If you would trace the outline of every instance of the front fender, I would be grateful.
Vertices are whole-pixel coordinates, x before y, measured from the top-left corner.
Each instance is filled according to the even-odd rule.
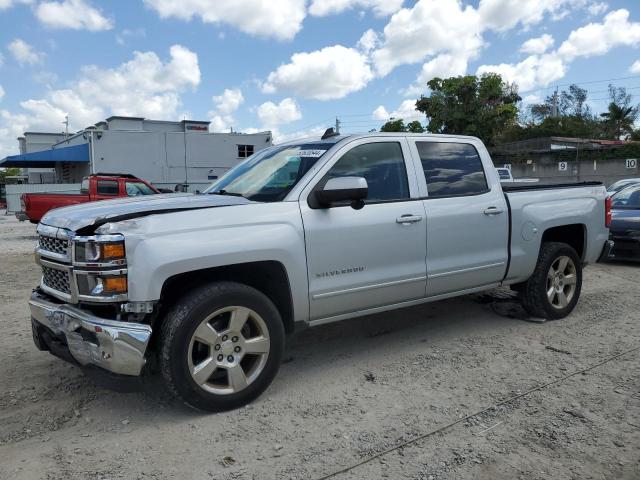
[[[156,215],[123,222],[109,227],[109,231],[119,231],[125,235],[128,267],[129,300],[134,301],[152,301],[159,300],[164,283],[173,276],[198,270],[258,261],[275,261],[283,264],[289,279],[294,310],[295,321],[306,321],[308,317],[308,285],[302,221],[297,201],[276,203],[243,205]]]

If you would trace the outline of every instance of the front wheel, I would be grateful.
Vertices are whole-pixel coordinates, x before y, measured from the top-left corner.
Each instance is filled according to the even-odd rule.
[[[284,351],[284,333],[283,322],[277,309],[266,296],[252,287],[232,282],[217,282],[200,288],[179,300],[162,323],[160,353],[160,369],[169,389],[186,403],[194,408],[211,411],[230,409],[244,405],[259,396],[269,385],[278,371]]]
[[[577,303],[581,292],[582,278],[582,268],[579,256],[571,246],[558,242],[547,242],[542,244],[538,261],[533,274],[528,281],[521,285],[519,289],[523,305],[529,314],[536,317],[548,319],[558,319],[563,318],[570,314]]]

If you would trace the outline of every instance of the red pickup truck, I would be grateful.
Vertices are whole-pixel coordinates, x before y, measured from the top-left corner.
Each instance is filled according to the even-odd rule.
[[[122,174],[111,174],[97,173],[83,179],[80,192],[76,194],[62,193],[24,193],[21,197],[21,205],[22,211],[16,213],[16,217],[21,221],[28,220],[32,223],[38,223],[43,216],[52,209],[82,203],[121,197],[155,194],[160,193],[155,187],[143,180],[132,175]]]

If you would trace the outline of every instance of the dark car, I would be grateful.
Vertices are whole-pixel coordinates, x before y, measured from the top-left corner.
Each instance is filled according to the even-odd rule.
[[[612,219],[610,227],[610,238],[614,243],[612,255],[615,259],[640,261],[640,183],[629,186],[612,196]]]
[[[636,184],[640,184],[640,178],[628,178],[630,179],[625,179],[617,181],[608,187],[607,191],[610,196],[614,195],[624,189],[632,185]]]

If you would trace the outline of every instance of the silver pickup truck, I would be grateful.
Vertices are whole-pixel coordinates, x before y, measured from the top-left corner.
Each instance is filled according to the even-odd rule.
[[[596,261],[607,248],[609,209],[605,188],[597,183],[546,186],[537,184],[502,187],[486,148],[477,138],[445,135],[371,134],[340,136],[329,131],[320,139],[304,139],[264,149],[241,163],[201,194],[158,195],[92,203],[52,210],[40,222],[36,259],[44,275],[29,301],[35,345],[90,370],[133,378],[159,370],[169,389],[188,404],[199,409],[216,410],[237,407],[259,396],[272,381],[282,360],[286,336],[297,329],[505,286],[520,292],[524,307],[532,316],[555,320],[570,315],[580,296],[583,266]]]

